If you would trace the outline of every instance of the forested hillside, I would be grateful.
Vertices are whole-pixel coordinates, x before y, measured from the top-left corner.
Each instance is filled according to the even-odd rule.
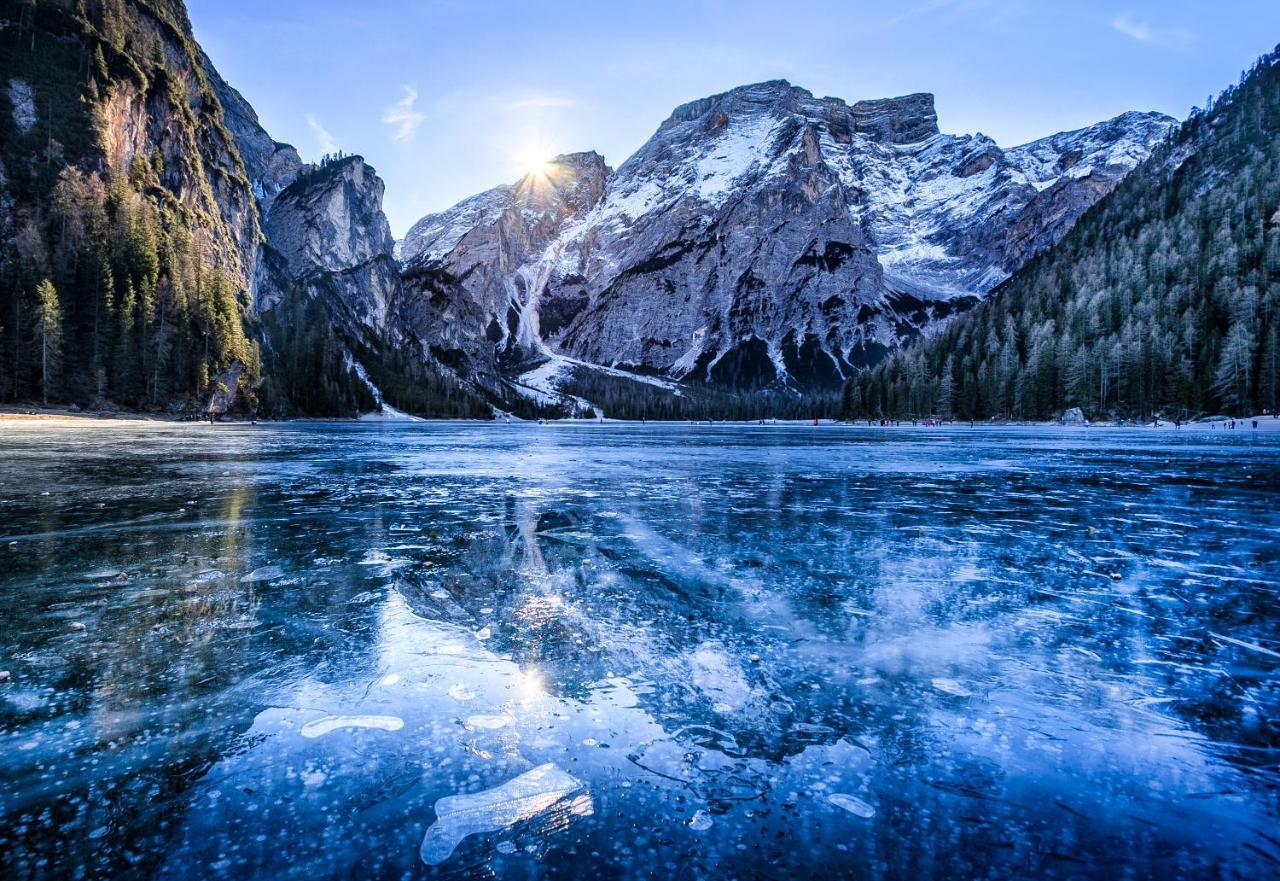
[[[241,406],[249,405],[258,373],[259,349],[246,332],[249,267],[246,259],[262,237],[259,220],[241,158],[223,124],[222,109],[207,80],[181,3],[109,0],[0,2],[0,68],[7,76],[0,84],[0,399],[111,403],[140,409],[195,403],[227,382],[241,387]]]
[[[1062,243],[1037,257],[976,309],[954,321],[939,334],[896,353],[877,368],[853,378],[844,390],[843,412],[850,418],[939,415],[966,418],[1046,419],[1078,406],[1091,416],[1149,417],[1158,412],[1174,417],[1223,412],[1251,414],[1280,405],[1280,53],[1261,59],[1239,82],[1189,121],[1111,194],[1087,213]]]

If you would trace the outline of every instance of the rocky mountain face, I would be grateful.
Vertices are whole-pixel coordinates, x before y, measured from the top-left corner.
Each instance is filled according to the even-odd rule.
[[[1080,215],[1141,162],[1176,123],[1162,115],[1131,113],[1092,127],[1005,150],[983,135],[960,136],[940,134],[932,96],[923,94],[850,104],[777,81],[748,86],[679,107],[644,146],[612,174],[594,153],[560,157],[543,173],[481,195],[419,222],[400,247],[408,274],[449,280],[469,301],[455,308],[481,312],[487,340],[508,364],[551,357],[741,388],[768,386],[829,387],[906,339],[933,332],[939,323],[976,302],[1034,254],[1060,239]]]
[[[248,259],[254,271],[250,289],[254,312],[262,316],[291,296],[334,297],[335,312],[354,330],[357,326],[375,333],[393,332],[388,311],[399,296],[399,270],[394,258],[395,242],[381,205],[386,185],[360,155],[328,159],[317,165],[304,163],[293,146],[275,141],[263,128],[252,106],[220,76],[208,56],[202,56],[204,72],[222,107],[224,124],[239,154],[258,209],[263,234]]]
[[[6,132],[4,150],[13,165],[22,169],[24,190],[39,192],[50,169],[71,168],[103,178],[132,176],[134,185],[145,183],[168,194],[166,201],[189,229],[210,266],[229,271],[243,282],[252,274],[252,256],[262,232],[242,163],[215,92],[182,3],[163,1],[143,5],[119,4],[76,16],[69,3],[32,4],[11,19],[0,14],[0,32],[4,32],[3,77],[13,132]],[[79,58],[77,76],[64,68],[69,58]],[[20,154],[29,143],[39,144],[44,153]],[[37,171],[30,163],[41,162],[46,168]]]
[[[181,1],[7,4],[0,12],[0,259],[0,311],[5,315],[0,342],[0,397],[158,410],[205,407],[219,382],[230,379],[229,399],[259,382],[258,352],[240,294],[250,286],[263,233],[253,188]]]
[[[563,232],[567,223],[583,216],[602,200],[611,171],[599,154],[592,152],[557,157],[544,171],[530,175],[515,185],[499,187],[472,198],[443,213],[426,217],[412,228],[400,248],[417,289],[429,299],[449,299],[433,322],[450,337],[448,347],[468,352],[473,360],[487,361],[485,349],[491,349],[499,361],[519,360],[538,351],[541,344],[540,320],[536,293],[546,281],[536,275],[542,257]],[[424,254],[450,254],[448,262],[414,259]],[[459,285],[467,303],[455,302],[448,289]]]
[[[258,207],[259,222],[264,234],[250,254],[246,254],[252,268],[249,280],[253,312],[268,309],[278,302],[287,285],[280,261],[268,249],[265,237],[267,218],[276,196],[299,176],[304,164],[294,146],[275,142],[261,125],[256,112],[243,96],[223,79],[209,58],[202,54],[204,72],[223,109],[223,121],[242,159],[247,179]]]
[[[272,200],[267,215],[266,229],[269,246],[282,260],[289,279],[305,288],[308,294],[335,297],[335,312],[351,324],[382,335],[395,334],[389,313],[399,299],[400,275],[393,253],[396,244],[381,206],[385,185],[361,157],[351,156],[319,166],[305,166],[299,175]],[[263,306],[270,309],[270,298],[265,298]]]
[[[247,177],[264,216],[269,212],[276,195],[296,179],[304,164],[293,146],[277,142],[262,127],[256,112],[243,96],[223,79],[209,58],[202,53],[204,72],[222,106],[224,125],[232,136],[242,159]]]
[[[273,363],[290,399],[305,394],[298,390],[312,383],[317,349],[320,353],[319,369],[330,374],[331,397],[364,412],[399,418],[414,412],[438,415],[486,415],[491,411],[484,399],[503,400],[505,388],[496,371],[485,368],[493,359],[469,346],[451,348],[443,343],[456,328],[479,327],[475,315],[432,314],[427,297],[409,296],[394,253],[396,244],[382,206],[385,184],[361,156],[345,156],[297,168],[290,179],[273,178],[282,188],[259,187],[267,237],[260,253],[253,298],[273,348]],[[479,358],[473,361],[461,356],[458,348]],[[436,359],[439,351],[449,364]],[[423,340],[435,340],[434,349]]]

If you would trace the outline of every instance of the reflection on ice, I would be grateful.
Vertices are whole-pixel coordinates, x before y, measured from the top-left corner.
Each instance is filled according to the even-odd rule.
[[[498,786],[476,794],[448,796],[435,804],[436,821],[429,827],[420,847],[421,861],[430,865],[437,865],[447,860],[457,846],[468,836],[502,830],[543,813],[561,801],[583,789],[583,783],[549,762]],[[568,808],[569,813],[580,816],[591,813],[591,802],[589,796],[576,800]]]
[[[702,643],[692,654],[689,661],[692,684],[716,703],[712,706],[717,713],[731,713],[747,704],[752,699],[753,693],[740,668],[736,667],[724,651],[711,643]]]

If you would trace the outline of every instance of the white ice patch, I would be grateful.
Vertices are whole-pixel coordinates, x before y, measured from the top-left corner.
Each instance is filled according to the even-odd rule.
[[[307,768],[300,772],[299,776],[305,787],[317,787],[322,785],[327,781],[328,777],[327,773],[322,770],[311,768]]]
[[[435,866],[444,863],[463,840],[472,835],[503,830],[543,813],[561,801],[583,789],[583,783],[549,762],[496,787],[474,794],[448,796],[437,801],[435,806],[436,820],[428,829],[421,844],[420,857],[425,864]]]
[[[935,689],[944,693],[958,697],[968,697],[972,696],[972,692],[966,688],[956,680],[948,678],[934,678],[931,683]]]
[[[409,560],[398,558],[393,558],[381,550],[368,550],[358,564],[364,566],[375,566],[386,572],[394,571],[411,565]]]
[[[841,793],[832,793],[826,797],[830,803],[863,819],[869,819],[875,816],[876,811],[870,804],[852,795]]]
[[[703,832],[709,830],[712,826],[714,821],[710,814],[703,810],[699,809],[690,820],[688,824],[693,831],[698,832]]]
[[[403,728],[404,724],[402,718],[391,716],[360,715],[356,716],[332,716],[310,722],[303,726],[300,732],[303,737],[317,738],[342,729],[372,729],[393,732]]]

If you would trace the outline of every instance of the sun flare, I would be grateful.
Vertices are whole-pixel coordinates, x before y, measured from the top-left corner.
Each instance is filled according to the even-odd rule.
[[[552,171],[555,152],[552,146],[544,140],[531,140],[519,144],[512,152],[512,159],[522,177],[546,178]]]
[[[520,158],[520,165],[522,176],[545,176],[550,172],[552,164],[549,158],[536,155],[531,155]]]

